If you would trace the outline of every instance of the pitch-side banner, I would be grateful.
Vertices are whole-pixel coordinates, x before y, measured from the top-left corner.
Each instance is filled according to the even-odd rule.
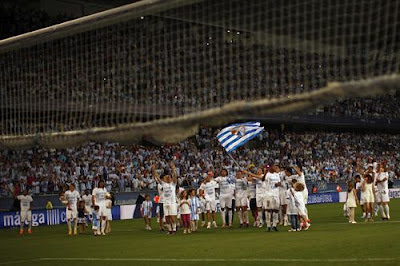
[[[58,208],[50,210],[32,210],[32,226],[47,225],[56,225],[66,223],[66,212],[65,208]],[[16,227],[20,226],[21,221],[20,220],[20,215],[19,211],[15,212],[0,212],[0,228],[5,228]],[[113,206],[112,211],[113,220],[120,220],[120,206]]]
[[[329,193],[321,193],[309,194],[307,203],[310,204],[314,204],[331,203],[335,203],[339,202],[339,193],[335,192],[331,192]]]

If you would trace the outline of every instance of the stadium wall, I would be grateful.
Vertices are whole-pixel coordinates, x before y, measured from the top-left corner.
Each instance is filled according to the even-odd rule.
[[[65,208],[57,208],[50,210],[41,209],[32,211],[32,226],[43,226],[56,225],[66,223],[66,212]],[[329,193],[325,193],[309,194],[308,200],[308,204],[320,204],[345,202],[346,198],[346,192],[331,192]],[[112,211],[113,220],[124,220],[137,218],[141,218],[140,213],[140,209],[136,208],[137,204],[126,204],[128,205],[113,206]],[[14,211],[12,212],[0,212],[0,229],[18,227],[20,223],[19,211]],[[400,188],[389,189],[389,194],[390,198],[400,198]],[[153,217],[156,217],[156,203],[153,209]]]

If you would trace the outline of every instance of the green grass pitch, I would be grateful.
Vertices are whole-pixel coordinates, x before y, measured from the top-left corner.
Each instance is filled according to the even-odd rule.
[[[400,200],[391,200],[391,222],[381,222],[377,217],[374,223],[366,223],[360,220],[360,210],[357,211],[358,224],[348,224],[343,215],[342,204],[308,205],[312,225],[308,232],[287,232],[287,228],[280,227],[280,232],[265,232],[265,228],[251,228],[241,229],[236,226],[232,229],[202,229],[195,234],[183,235],[181,231],[176,236],[169,236],[156,230],[156,220],[153,218],[153,231],[145,231],[142,219],[118,221],[112,223],[112,234],[101,237],[95,237],[91,234],[74,236],[66,236],[66,225],[47,227],[36,227],[32,235],[17,236],[17,229],[0,230],[0,265],[166,265],[263,265],[267,264],[280,265],[400,265]]]

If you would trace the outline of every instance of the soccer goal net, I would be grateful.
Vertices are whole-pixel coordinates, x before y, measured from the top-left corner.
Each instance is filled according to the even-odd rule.
[[[400,87],[399,1],[348,0],[310,1],[240,0],[198,1],[188,0],[145,0],[0,41],[0,147],[41,145],[51,147],[78,145],[89,140],[100,141],[136,142],[145,137],[161,142],[175,142],[194,134],[200,124],[220,125],[245,116],[295,112],[344,97],[358,97],[391,93]]]

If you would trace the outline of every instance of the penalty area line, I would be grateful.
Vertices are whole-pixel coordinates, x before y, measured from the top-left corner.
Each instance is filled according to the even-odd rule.
[[[342,258],[334,259],[336,258],[328,259],[312,259],[292,258],[294,259],[286,258],[239,258],[235,259],[221,258],[206,258],[202,259],[198,258],[104,258],[98,257],[100,258],[41,258],[37,260],[44,261],[107,261],[122,262],[126,261],[139,262],[329,262],[335,263],[342,262],[372,262],[395,261],[400,261],[400,258]]]

